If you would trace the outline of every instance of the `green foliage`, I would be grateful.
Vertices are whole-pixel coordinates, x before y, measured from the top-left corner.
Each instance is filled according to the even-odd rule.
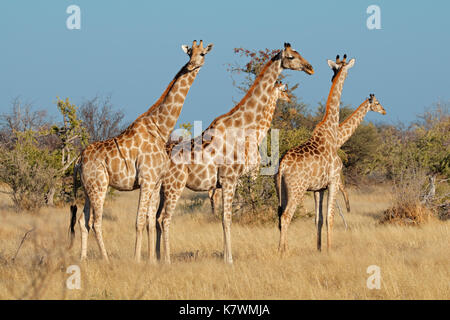
[[[37,210],[44,204],[53,205],[55,196],[57,201],[65,201],[69,193],[68,184],[64,181],[72,175],[74,163],[79,153],[80,148],[86,146],[88,142],[88,136],[85,129],[77,116],[77,107],[69,102],[68,98],[64,101],[58,98],[57,107],[63,118],[63,123],[41,128],[22,131],[13,130],[11,139],[13,144],[9,143],[2,146],[2,153],[0,169],[1,173],[0,180],[9,186],[12,191],[11,196],[18,209]]]
[[[355,176],[368,175],[371,171],[371,166],[374,160],[373,156],[380,152],[381,144],[381,140],[377,128],[371,123],[366,123],[362,122],[351,137],[341,148],[342,152],[341,157],[343,161],[346,173]]]
[[[5,148],[1,150],[0,181],[8,185],[11,189],[11,196],[14,203],[18,209],[37,211],[45,204],[45,196],[50,189],[55,186],[55,176],[58,170],[55,166],[54,156],[54,152],[44,152],[38,146],[35,133],[31,129],[24,132],[15,132],[16,138],[16,142],[13,148],[9,150]]]
[[[414,130],[414,146],[417,150],[415,160],[423,166],[431,174],[437,174],[445,176],[447,179],[450,178],[450,116],[447,110],[442,110],[438,108],[423,115],[425,119],[425,123],[417,124]]]

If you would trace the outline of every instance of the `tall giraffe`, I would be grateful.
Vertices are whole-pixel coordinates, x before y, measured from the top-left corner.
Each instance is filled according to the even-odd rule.
[[[335,62],[328,59],[328,63],[334,72],[331,89],[327,100],[325,114],[322,120],[315,128],[310,139],[305,143],[290,150],[282,157],[276,179],[279,201],[279,223],[280,233],[279,252],[284,253],[287,249],[287,229],[298,204],[303,202],[303,198],[306,191],[317,191],[327,188],[329,189],[327,212],[327,248],[331,249],[331,236],[334,214],[334,204],[340,181],[340,174],[342,163],[337,153],[337,139],[339,120],[339,105],[344,82],[350,68],[355,64],[355,58],[346,63],[346,54],[341,62],[338,55]],[[317,248],[321,250],[321,233],[322,221],[321,216],[322,208],[320,207],[320,214],[318,226]]]
[[[289,43],[285,43],[284,49],[274,56],[263,68],[246,94],[238,104],[227,113],[216,118],[201,135],[191,140],[178,144],[171,151],[172,159],[176,159],[185,148],[193,151],[187,154],[191,159],[196,159],[196,150],[201,150],[203,158],[192,163],[172,160],[171,166],[163,180],[163,190],[159,212],[158,224],[161,228],[164,246],[164,260],[170,264],[169,230],[170,221],[178,200],[185,186],[194,191],[208,191],[220,187],[222,188],[223,209],[224,259],[226,263],[232,263],[230,226],[231,228],[232,203],[236,184],[240,176],[254,166],[259,153],[255,134],[251,137],[247,136],[245,131],[255,133],[258,126],[264,115],[264,109],[267,104],[274,85],[283,69],[303,71],[310,75],[314,73],[313,68]],[[245,144],[243,150],[238,150],[241,143]],[[237,142],[238,148],[231,140]],[[160,240],[161,233],[157,233]]]
[[[183,51],[189,56],[189,60],[176,75],[158,100],[146,112],[141,115],[123,132],[119,135],[106,141],[92,143],[83,150],[77,167],[74,171],[74,179],[80,170],[81,181],[85,191],[85,199],[84,212],[79,219],[81,234],[81,260],[86,258],[88,233],[92,225],[102,256],[108,261],[108,256],[103,242],[101,229],[103,206],[108,185],[122,191],[129,191],[140,188],[139,202],[136,223],[135,260],[140,261],[142,234],[151,201],[158,197],[162,176],[168,168],[169,159],[165,149],[165,145],[174,127],[182,108],[185,98],[200,69],[204,63],[204,57],[213,48],[212,43],[204,49],[202,39],[199,44],[194,40],[192,46],[182,45]],[[73,241],[77,207],[72,204],[71,209],[72,214],[71,227],[71,245]],[[155,260],[154,249],[155,243],[149,249],[150,260]],[[149,227],[149,235],[152,234],[154,239],[154,225]],[[90,216],[90,206],[94,207],[92,216]]]
[[[337,145],[338,149],[351,137],[359,125],[363,120],[368,111],[372,111],[377,112],[383,115],[387,114],[385,110],[376,98],[374,94],[370,94],[368,98],[349,116],[341,123],[340,123],[338,128]],[[315,222],[318,226],[319,218],[319,208],[322,204],[319,203],[324,196],[320,194],[325,190],[314,191],[315,207]],[[344,187],[341,180],[339,187],[344,196],[347,208],[347,211],[349,211],[349,206],[348,197]],[[346,221],[341,213],[342,218]]]
[[[276,106],[278,100],[289,102],[291,101],[289,95],[286,91],[286,85],[280,82],[280,83],[275,84],[271,95],[269,101],[264,110],[263,118],[259,124],[257,128],[257,140],[258,146],[262,141],[270,127]],[[217,210],[221,195],[220,188],[217,188],[209,190],[208,195],[211,204],[211,208],[213,215],[218,215]],[[252,177],[256,177],[258,175],[258,171],[261,160],[258,152],[255,167],[252,171]]]

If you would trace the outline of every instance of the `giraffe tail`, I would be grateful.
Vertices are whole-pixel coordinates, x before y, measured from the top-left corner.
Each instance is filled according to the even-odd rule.
[[[279,167],[278,173],[276,177],[276,185],[279,201],[278,206],[279,228],[281,231],[281,218],[283,213],[283,209],[282,202],[283,204],[282,197],[282,185],[283,173],[283,169],[282,162]]]
[[[69,230],[70,232],[70,240],[69,247],[67,248],[71,249],[72,248],[75,236],[75,226],[77,219],[76,220],[77,207],[76,203],[77,187],[78,187],[77,182],[77,177],[80,166],[81,166],[80,157],[79,157],[76,162],[73,171],[73,202],[71,206],[70,207],[70,215],[71,213]]]
[[[342,185],[340,189],[344,199],[346,206],[347,212],[350,213],[350,205],[348,195],[346,191],[343,187]]]

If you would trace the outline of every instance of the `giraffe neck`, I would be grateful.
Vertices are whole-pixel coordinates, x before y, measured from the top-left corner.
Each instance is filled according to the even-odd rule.
[[[324,117],[314,130],[313,135],[323,130],[329,130],[332,134],[333,143],[336,143],[336,139],[338,130],[339,120],[339,108],[342,90],[347,74],[347,70],[343,66],[338,72],[336,76],[333,81],[327,101],[326,105],[326,109]]]
[[[168,86],[162,95],[154,105],[146,112],[139,117],[135,122],[139,120],[145,125],[147,126],[149,131],[157,131],[158,136],[162,138],[164,142],[168,140],[170,135],[174,128],[182,109],[186,96],[200,69],[200,67],[192,71],[187,71],[187,63],[177,74]]]
[[[365,100],[353,113],[340,124],[338,129],[337,146],[340,147],[352,136],[356,129],[363,120],[363,119],[369,110],[369,100]]]
[[[220,124],[224,124],[225,128],[236,127],[245,129],[250,128],[256,129],[257,125],[256,118],[262,119],[264,116],[264,109],[268,102],[274,85],[282,70],[281,63],[281,55],[279,54],[267,63],[255,80],[253,84],[239,103],[227,113],[215,119],[208,128],[209,129],[219,126]]]
[[[261,120],[257,128],[257,138],[258,144],[260,144],[265,136],[270,127],[273,117],[275,109],[277,104],[278,98],[277,90],[274,89],[269,101],[264,110],[263,118]]]

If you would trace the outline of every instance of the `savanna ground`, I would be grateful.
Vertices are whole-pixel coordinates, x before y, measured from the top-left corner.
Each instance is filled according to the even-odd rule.
[[[135,220],[139,192],[120,193],[106,205],[103,227],[105,243],[111,258],[109,265],[102,261],[93,234],[89,237],[88,261],[79,264],[80,233],[77,225],[76,244],[71,251],[67,251],[69,215],[68,208],[43,208],[39,214],[15,212],[7,194],[0,193],[0,299],[267,299],[450,299],[450,249],[448,221],[433,220],[421,226],[400,226],[378,223],[382,213],[391,203],[389,188],[379,186],[375,188],[349,189],[352,212],[345,215],[350,229],[345,230],[342,219],[336,214],[333,237],[334,241],[332,252],[317,252],[314,219],[310,213],[293,221],[289,230],[289,253],[281,259],[277,251],[279,232],[276,224],[253,225],[232,223],[233,266],[225,265],[222,260],[222,228],[220,220],[211,216],[208,199],[205,194],[195,194],[186,190],[179,204],[171,227],[172,265],[151,265],[145,262],[138,264],[134,262]],[[79,265],[81,269],[81,289],[69,290],[66,286],[69,265]],[[368,289],[366,283],[369,276],[366,269],[373,264],[381,268],[381,289]],[[313,212],[312,197],[307,197],[306,212]],[[146,257],[146,245],[142,253]],[[24,238],[25,232],[33,230]]]

